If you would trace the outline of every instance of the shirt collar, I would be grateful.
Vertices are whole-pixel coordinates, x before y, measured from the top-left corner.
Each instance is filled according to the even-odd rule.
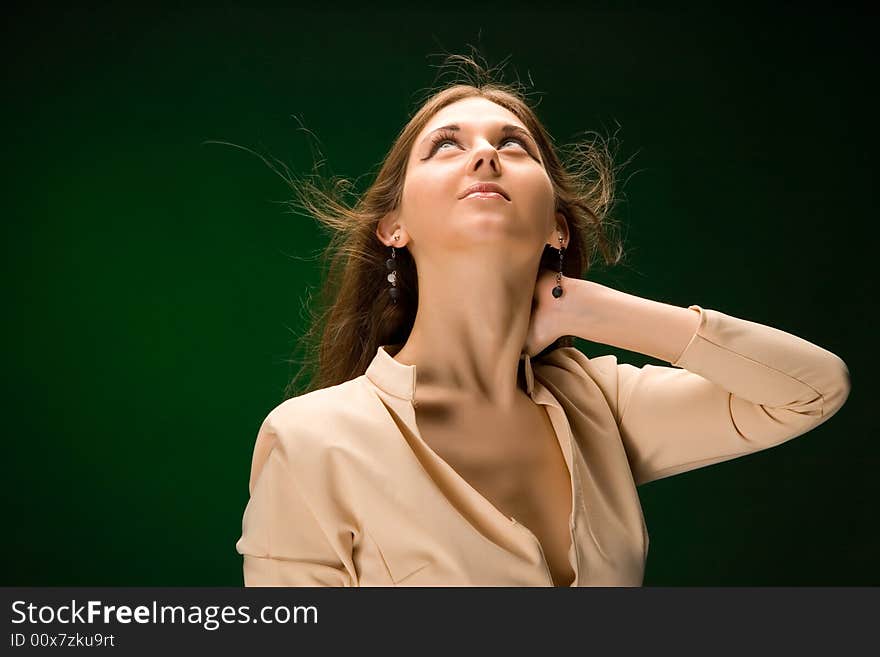
[[[415,398],[416,378],[416,366],[402,363],[392,358],[404,345],[400,343],[392,345],[380,345],[365,373],[368,379],[375,385],[389,394],[412,402]],[[519,360],[523,363],[526,386],[526,392],[533,398],[535,387],[531,358],[526,353],[522,353]]]

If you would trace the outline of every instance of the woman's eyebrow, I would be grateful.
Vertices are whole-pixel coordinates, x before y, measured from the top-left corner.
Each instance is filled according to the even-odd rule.
[[[530,139],[531,141],[536,143],[531,134],[525,129],[520,126],[510,124],[506,124],[500,127],[503,135],[514,134],[520,134]],[[458,124],[450,124],[448,125],[439,127],[429,132],[422,141],[423,142],[429,138],[431,134],[443,130],[458,131],[462,130]]]

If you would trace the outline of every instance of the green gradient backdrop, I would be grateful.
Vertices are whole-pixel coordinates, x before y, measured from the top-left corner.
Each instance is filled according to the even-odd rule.
[[[638,9],[518,10],[510,3],[470,5],[469,14],[342,9],[329,14],[278,8],[249,9],[221,3],[203,9],[76,8],[42,13],[20,9],[5,22],[5,243],[6,451],[2,585],[239,585],[242,561],[233,548],[240,533],[253,440],[262,417],[279,402],[291,369],[285,362],[301,332],[304,293],[319,282],[318,262],[308,259],[327,239],[311,219],[286,212],[287,187],[256,156],[203,140],[227,140],[278,156],[301,175],[312,165],[309,143],[291,114],[317,135],[332,172],[354,178],[374,169],[404,123],[417,93],[434,82],[441,52],[462,52],[477,44],[492,65],[509,56],[508,77],[534,80],[540,116],[559,143],[591,128],[608,134],[619,124],[620,159],[635,155],[621,180],[629,266],[597,274],[594,279],[634,294],[684,306],[694,303],[792,332],[840,355],[850,367],[853,389],[848,403],[831,421],[783,446],[640,487],[651,540],[645,585],[878,585],[875,468],[879,449],[866,414],[874,385],[860,374],[874,363],[866,345],[877,326],[863,312],[873,300],[867,227],[876,217],[873,161],[876,106],[867,91],[872,70],[867,19],[859,15]],[[616,353],[625,362],[663,364],[648,357],[581,341],[586,354]]]

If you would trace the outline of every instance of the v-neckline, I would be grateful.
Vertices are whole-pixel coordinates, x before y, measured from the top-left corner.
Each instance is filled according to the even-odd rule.
[[[508,516],[473,486],[425,441],[419,429],[413,401],[393,397],[393,409],[404,414],[406,425],[424,453],[461,488],[469,492],[472,499],[476,500],[489,516],[493,517],[500,532],[515,526],[521,528],[538,548],[544,566],[551,584],[555,586],[549,564],[542,544],[532,530],[512,516]],[[530,397],[535,404],[544,407],[550,421],[552,430],[562,452],[568,472],[571,506],[568,523],[570,541],[568,550],[569,564],[573,568],[574,577],[569,587],[575,587],[580,576],[575,541],[575,531],[574,527],[579,493],[575,478],[570,428],[561,405],[546,388],[535,378],[532,383],[533,389]],[[440,484],[428,473],[429,478],[446,503],[461,514],[462,510],[451,501]],[[473,526],[472,520],[465,515],[466,520]],[[407,446],[411,448],[407,440]]]

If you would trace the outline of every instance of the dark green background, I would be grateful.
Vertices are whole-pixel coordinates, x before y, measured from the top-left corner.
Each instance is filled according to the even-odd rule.
[[[240,534],[253,441],[260,422],[278,402],[292,369],[286,362],[301,334],[304,294],[320,280],[315,254],[327,237],[311,219],[288,212],[286,184],[251,153],[203,141],[226,140],[278,157],[302,176],[312,167],[309,143],[292,114],[317,135],[330,172],[366,182],[406,120],[418,93],[435,82],[442,52],[466,52],[475,44],[492,65],[508,57],[507,79],[534,80],[540,117],[560,144],[584,130],[617,131],[620,159],[635,157],[622,176],[618,214],[625,223],[630,265],[596,273],[595,280],[641,296],[685,306],[692,303],[790,331],[840,355],[849,366],[853,387],[848,403],[827,423],[783,446],[646,485],[640,491],[651,538],[645,585],[877,585],[876,433],[868,417],[873,359],[874,174],[876,104],[870,94],[877,67],[866,15],[741,8],[722,10],[619,8],[520,10],[509,3],[441,4],[446,11],[335,8],[333,13],[218,3],[209,7],[8,9],[4,30],[5,267],[6,427],[4,585],[239,585],[242,560],[233,547]],[[636,365],[660,361],[593,343],[579,343],[590,357],[608,352]]]

